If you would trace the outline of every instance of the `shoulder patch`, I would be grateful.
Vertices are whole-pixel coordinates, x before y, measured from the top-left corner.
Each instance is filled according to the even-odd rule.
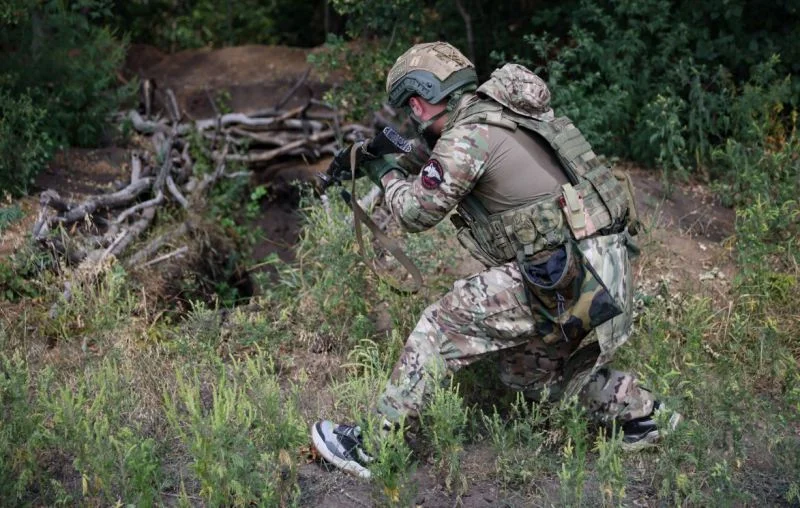
[[[441,165],[437,159],[430,159],[422,168],[420,171],[421,182],[423,187],[429,190],[433,190],[439,187],[443,180],[443,170]]]

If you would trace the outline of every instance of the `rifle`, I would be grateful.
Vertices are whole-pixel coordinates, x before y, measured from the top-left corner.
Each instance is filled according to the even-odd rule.
[[[355,180],[362,175],[359,171],[359,165],[387,155],[409,153],[412,148],[412,144],[391,127],[387,126],[380,133],[370,140],[353,144],[337,154],[326,172],[317,174],[320,181],[320,193],[324,193],[331,185],[341,185],[346,180],[352,180],[351,190],[342,189],[340,195],[353,212],[355,233],[359,251],[368,266],[378,278],[387,279],[381,276],[373,260],[366,257],[361,226],[361,222],[371,231],[376,240],[393,255],[412,277],[411,287],[402,287],[396,282],[387,282],[396,291],[402,293],[415,293],[422,287],[422,278],[419,270],[398,245],[377,226],[353,197],[355,193]]]

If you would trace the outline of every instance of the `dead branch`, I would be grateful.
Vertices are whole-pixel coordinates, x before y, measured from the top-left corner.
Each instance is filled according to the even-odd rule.
[[[327,130],[292,142],[275,149],[266,151],[250,153],[242,155],[236,154],[225,156],[225,160],[235,162],[260,163],[268,162],[284,154],[286,154],[311,142],[318,142],[332,138],[334,134],[333,130]]]
[[[82,219],[87,216],[91,216],[94,212],[100,209],[112,208],[126,205],[132,202],[140,195],[151,187],[153,179],[148,177],[140,179],[121,190],[110,194],[96,196],[74,207],[63,201],[54,190],[51,195],[52,199],[47,201],[47,205],[59,210],[68,210],[63,216],[56,219],[65,224],[69,224]]]
[[[155,217],[155,208],[146,208],[142,213],[142,217],[137,221],[125,232],[120,240],[110,251],[110,253],[119,258],[122,252],[145,231]]]
[[[172,129],[166,122],[146,120],[142,118],[138,112],[134,110],[130,110],[127,114],[127,119],[130,120],[133,127],[137,132],[145,134],[165,133],[169,133]],[[187,124],[181,124],[177,127],[180,135],[186,135],[191,131],[192,126]]]
[[[300,78],[278,103],[274,106],[274,110],[280,110],[291,98],[296,92],[305,82],[309,75],[311,71],[311,67],[308,67],[304,73]]]
[[[180,121],[182,116],[178,104],[177,99],[172,89],[167,89],[166,93],[168,100],[167,102],[168,108],[167,108],[173,123],[173,126],[176,127]]]
[[[139,266],[142,268],[147,267],[169,259],[173,257],[179,257],[188,252],[188,246],[183,246],[171,252],[166,254],[147,262]]]
[[[132,255],[128,259],[124,264],[129,267],[137,266],[159,250],[165,245],[175,239],[187,234],[195,228],[190,221],[186,221],[173,229],[153,239],[143,248]]]
[[[171,169],[172,165],[171,149],[175,138],[175,133],[173,132],[169,137],[165,143],[165,148],[163,152],[164,156],[162,165],[160,170],[153,185],[153,190],[157,193],[162,190]]]
[[[187,199],[182,195],[180,191],[177,187],[171,176],[168,176],[166,181],[167,187],[169,191],[172,195],[180,204],[185,210],[189,207],[189,203]]]
[[[159,191],[156,196],[156,197],[150,200],[139,203],[127,209],[118,215],[112,224],[121,224],[131,216],[136,213],[144,209],[160,205],[164,202],[164,198],[163,193]]]
[[[132,185],[141,178],[142,167],[142,163],[140,155],[134,151],[131,155],[131,177],[130,181]]]
[[[224,175],[224,177],[230,179],[241,178],[245,177],[250,178],[253,174],[253,172],[247,171],[239,171],[241,172],[228,173]]]

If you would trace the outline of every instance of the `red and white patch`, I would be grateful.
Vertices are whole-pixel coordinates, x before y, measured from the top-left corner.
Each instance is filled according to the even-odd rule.
[[[443,172],[442,167],[438,160],[434,159],[431,159],[423,166],[420,172],[420,176],[423,187],[429,190],[437,189],[443,183]]]

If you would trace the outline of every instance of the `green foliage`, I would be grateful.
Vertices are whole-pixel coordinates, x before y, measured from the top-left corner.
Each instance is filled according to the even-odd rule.
[[[39,403],[48,416],[49,420],[44,438],[47,447],[73,458],[72,463],[81,480],[84,502],[113,502],[121,498],[137,505],[152,505],[156,501],[161,472],[156,443],[152,438],[144,437],[140,427],[126,418],[137,406],[137,397],[130,389],[130,379],[113,360],[107,360],[95,369],[90,369],[84,378],[77,380],[74,387],[68,385],[52,386],[53,378],[45,379],[39,391]]]
[[[48,283],[47,270],[53,266],[53,259],[49,253],[42,252],[36,245],[26,244],[15,252],[0,261],[0,300],[17,301],[23,298],[39,296],[44,293]]]
[[[4,55],[0,62],[0,80],[13,98],[28,96],[36,107],[37,124],[51,140],[62,145],[96,146],[101,142],[106,131],[108,115],[117,109],[121,101],[132,93],[135,82],[126,87],[118,87],[116,73],[124,57],[125,43],[116,38],[110,30],[98,26],[98,21],[110,14],[110,2],[103,0],[85,0],[78,2],[47,1],[21,3],[14,22],[4,25],[0,37],[0,47],[4,48]],[[39,162],[47,152],[40,148],[31,155]],[[46,137],[42,145],[47,146]]]
[[[13,194],[18,195],[26,192],[33,179],[51,156],[53,145],[47,133],[42,132],[45,126],[47,111],[43,108],[35,106],[31,98],[26,92],[15,97],[6,90],[0,90],[0,187]]]
[[[290,286],[301,293],[299,309],[303,314],[297,316],[303,324],[323,337],[328,336],[334,338],[332,345],[339,347],[351,346],[371,337],[372,328],[364,318],[370,312],[369,288],[366,270],[361,263],[361,259],[356,250],[349,210],[341,199],[331,199],[330,216],[323,207],[317,206],[304,209],[307,224],[302,233],[297,248],[297,259],[303,259],[297,279],[288,281]]]
[[[596,437],[594,450],[597,454],[596,468],[604,506],[614,506],[615,499],[622,501],[625,497],[625,487],[626,479],[621,455],[623,434],[615,426],[610,434],[602,428]]]
[[[368,423],[365,441],[365,451],[375,459],[369,465],[373,487],[373,498],[377,506],[400,507],[410,506],[413,502],[416,494],[416,485],[411,477],[416,466],[412,460],[412,452],[405,439],[405,426],[401,425],[389,430],[382,429],[382,422],[373,416]]]
[[[440,385],[433,388],[429,401],[423,413],[423,429],[432,446],[434,459],[437,468],[445,474],[444,482],[447,489],[459,495],[467,491],[467,480],[461,469],[461,458],[463,454],[465,437],[464,432],[469,420],[469,412],[458,392],[458,386],[453,387],[452,380],[449,387]]]
[[[53,337],[67,341],[82,338],[85,346],[90,342],[118,333],[123,324],[129,322],[136,304],[136,296],[128,282],[128,275],[120,265],[115,265],[93,277],[84,278],[76,277],[69,284],[69,292],[61,292],[59,288],[51,288],[51,296],[58,310],[46,327]]]
[[[771,38],[762,32],[765,44],[751,44],[741,49],[748,36],[745,1],[728,2],[722,13],[716,12],[711,4],[700,6],[693,2],[655,0],[606,3],[589,0],[579,0],[543,10],[533,21],[537,34],[525,37],[531,48],[516,57],[545,73],[553,94],[554,106],[558,112],[573,118],[598,151],[664,167],[666,175],[684,178],[689,167],[705,167],[710,161],[712,148],[729,137],[743,141],[758,137],[751,124],[754,116],[763,115],[774,104],[795,101],[798,83],[785,76],[794,70],[782,60],[797,50],[778,34]],[[772,22],[784,22],[783,16],[794,16],[782,6],[774,6],[773,10],[759,11],[759,17],[765,16]],[[569,24],[549,25],[546,21],[568,15]],[[506,53],[496,52],[494,57],[504,61]]]
[[[564,429],[566,441],[563,445],[561,450],[562,462],[561,469],[558,473],[558,477],[561,483],[560,488],[562,506],[580,506],[583,500],[584,486],[586,479],[586,464],[589,445],[586,414],[578,404],[576,398],[562,402],[556,417],[557,427]]]
[[[345,381],[332,383],[332,388],[339,396],[336,402],[337,406],[349,421],[361,421],[369,414],[376,403],[379,394],[375,387],[385,385],[391,369],[394,358],[373,341],[365,339],[352,348],[348,356],[349,363],[344,366],[350,369]],[[398,340],[398,336],[394,334],[393,339]]]
[[[285,44],[295,46],[310,46],[318,44],[324,39],[322,0],[300,3],[289,0],[276,0],[269,2],[254,0],[235,1],[227,0],[203,0],[192,2],[178,2],[170,0],[133,0],[113,3],[113,23],[121,30],[128,31],[134,41],[150,44],[173,51],[182,49],[212,46],[253,44]]]
[[[5,207],[0,207],[0,234],[2,234],[7,227],[17,221],[21,219],[24,215],[18,205],[12,205]]]
[[[309,55],[308,60],[325,76],[335,72],[342,73],[349,77],[325,93],[325,99],[342,111],[350,118],[360,120],[368,118],[374,111],[378,111],[385,100],[385,91],[386,73],[400,53],[407,49],[408,44],[402,37],[392,41],[388,44],[364,42],[359,43],[367,46],[367,50],[356,48],[340,36],[330,34],[326,43],[326,48],[324,52]]]
[[[306,426],[300,418],[292,398],[284,396],[267,360],[261,354],[240,362],[234,362],[230,374],[227,368],[221,367],[215,381],[208,386],[195,372],[188,379],[178,375],[176,393],[165,393],[166,419],[192,458],[192,469],[200,484],[200,495],[211,505],[224,505],[246,506],[252,503],[263,505],[277,505],[295,497],[293,450],[306,441]]]
[[[497,455],[495,463],[496,475],[502,485],[514,489],[534,486],[550,464],[543,452],[546,446],[548,438],[545,427],[550,414],[543,405],[527,401],[522,394],[518,393],[515,401],[511,404],[509,413],[505,418],[495,407],[491,415],[482,413],[482,420]]]
[[[30,409],[30,375],[26,363],[17,355],[10,357],[0,352],[0,411],[3,415],[0,419],[0,497],[7,500],[22,498],[38,473],[36,450],[40,436],[41,414]]]

